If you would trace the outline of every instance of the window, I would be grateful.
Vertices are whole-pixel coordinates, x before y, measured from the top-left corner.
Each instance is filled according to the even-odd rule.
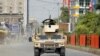
[[[39,37],[38,35],[39,39],[47,39],[49,38],[45,35],[39,35]]]
[[[19,9],[18,13],[22,13],[22,7],[19,7]]]
[[[75,1],[72,1],[71,4],[73,7],[75,5]]]
[[[12,8],[13,7],[9,7],[11,11]]]
[[[54,35],[50,38],[53,39],[61,39],[61,35]]]
[[[22,2],[19,2],[19,5],[22,5]]]
[[[0,7],[0,11],[2,8],[3,7]]]
[[[84,3],[82,2],[78,3],[81,5],[79,6],[84,6]]]
[[[84,0],[79,0],[79,4],[80,6],[84,6]]]
[[[9,7],[9,13],[12,13],[13,9],[12,11],[13,7]]]
[[[3,4],[1,3],[0,3],[1,6]]]
[[[23,9],[21,8],[23,7],[19,7],[19,10]]]
[[[89,11],[89,9],[87,8],[80,8],[79,11],[80,14],[84,14],[84,13]]]
[[[2,13],[2,10],[0,10],[0,13]]]
[[[91,1],[89,0],[84,0],[88,3]]]
[[[84,6],[84,4],[87,6],[89,6],[90,2],[90,0],[79,0],[79,2],[80,6]]]
[[[75,10],[73,9],[72,8],[70,13],[72,14],[75,14]]]
[[[5,18],[5,20],[4,18],[5,22],[9,22],[9,18]]]
[[[86,2],[86,6],[89,6],[90,3],[88,2]]]
[[[9,13],[12,13],[12,11],[9,11]]]
[[[22,13],[20,10],[18,13]]]
[[[100,0],[96,1],[100,3]]]
[[[83,14],[84,10],[83,8],[80,8],[79,11],[80,14]]]
[[[90,0],[86,0],[86,4],[85,2],[86,6],[89,6],[90,2]]]
[[[0,13],[2,13],[2,7],[0,7]]]

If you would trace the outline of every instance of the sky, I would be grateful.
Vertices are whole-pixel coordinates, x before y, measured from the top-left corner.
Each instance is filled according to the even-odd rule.
[[[60,8],[62,4],[61,4],[58,6],[57,4],[58,2],[61,3],[61,1],[62,0],[29,0],[29,17],[35,17],[36,18],[38,22],[42,22],[43,20],[48,18],[50,14],[51,16],[51,18],[57,18],[60,14]],[[43,3],[43,1],[44,1],[44,2]],[[46,1],[47,1],[47,2],[46,3]]]

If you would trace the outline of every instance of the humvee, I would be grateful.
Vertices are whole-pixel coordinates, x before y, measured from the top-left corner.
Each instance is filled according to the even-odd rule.
[[[65,46],[66,40],[66,36],[62,35],[64,34],[59,33],[59,25],[57,25],[55,21],[51,19],[47,19],[43,21],[42,34],[37,34],[32,37],[32,41],[34,44],[34,56],[39,56],[44,53],[57,53],[61,55],[59,56],[65,56]]]

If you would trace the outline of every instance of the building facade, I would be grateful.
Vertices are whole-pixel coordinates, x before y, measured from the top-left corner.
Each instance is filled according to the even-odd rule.
[[[71,27],[71,31],[74,31],[75,29],[75,25],[77,21],[79,16],[84,14],[89,10],[90,0],[71,0],[70,3],[70,7],[71,5],[70,10],[70,19]]]
[[[17,22],[19,19],[23,19],[22,15],[24,14],[24,0],[0,0],[0,22],[5,22],[6,23],[6,22],[12,23],[13,22],[13,23],[17,23]],[[19,18],[19,17],[21,17]],[[20,16],[19,16],[20,15]],[[8,20],[8,21],[7,21]]]
[[[23,13],[24,11],[24,0],[0,0],[0,14],[5,13]]]
[[[19,23],[22,18],[23,20],[23,14],[0,14],[0,22],[4,22],[10,24],[18,24]]]
[[[24,1],[26,0],[0,0],[0,24],[1,22],[5,22],[5,23],[11,31],[12,32],[16,32],[14,33],[18,32],[17,33],[21,32],[21,29],[23,28],[22,25],[25,24],[21,21],[24,20],[24,16],[25,12],[24,13],[25,9],[25,2]]]
[[[75,25],[79,16],[85,14],[86,12],[91,10],[92,12],[94,8],[94,6],[97,2],[99,0],[67,0],[65,1],[66,3],[67,8],[68,6],[69,11],[70,19],[69,17],[70,21],[70,31],[74,31],[75,27]]]

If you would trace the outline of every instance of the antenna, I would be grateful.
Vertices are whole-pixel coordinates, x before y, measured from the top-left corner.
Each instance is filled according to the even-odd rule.
[[[49,15],[49,19],[51,19],[51,15]]]
[[[35,35],[37,35],[37,31],[35,27]]]

